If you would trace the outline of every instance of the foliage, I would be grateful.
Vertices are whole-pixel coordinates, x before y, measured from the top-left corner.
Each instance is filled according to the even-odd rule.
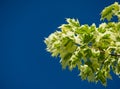
[[[115,3],[107,7],[105,7],[101,13],[101,20],[107,19],[109,21],[106,23],[101,23],[97,28],[95,24],[93,24],[90,26],[86,24],[81,26],[78,20],[68,18],[66,19],[67,23],[60,26],[60,31],[57,31],[49,35],[49,37],[45,39],[44,43],[45,42],[47,46],[47,51],[51,53],[52,53],[53,58],[55,55],[55,57],[59,56],[61,58],[60,62],[62,66],[63,70],[64,69],[67,67],[71,70],[76,67],[78,68],[80,72],[79,77],[80,75],[83,80],[87,80],[90,82],[96,82],[96,84],[99,80],[105,87],[107,83],[107,79],[112,79],[112,77],[110,74],[111,70],[112,71],[117,75],[119,76],[120,74],[120,21],[119,23],[120,17],[120,6],[116,1]],[[117,16],[118,17],[118,21],[116,22],[112,22],[111,20],[113,16]]]

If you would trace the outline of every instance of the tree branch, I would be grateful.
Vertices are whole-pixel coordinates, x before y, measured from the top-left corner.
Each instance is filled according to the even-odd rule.
[[[112,56],[120,56],[120,54],[109,54]]]

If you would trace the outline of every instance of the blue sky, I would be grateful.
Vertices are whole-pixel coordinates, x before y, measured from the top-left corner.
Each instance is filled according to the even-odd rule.
[[[117,75],[112,74],[113,76],[113,80],[108,80],[108,85],[107,87],[103,87],[100,83],[96,84],[92,83],[88,83],[87,81],[82,81],[80,77],[78,77],[78,75],[79,71],[76,69],[71,72],[67,69],[63,71],[59,62],[60,58],[52,58],[50,53],[49,53],[45,50],[46,46],[43,41],[46,36],[47,38],[49,34],[57,30],[57,27],[65,23],[65,18],[75,18],[79,19],[80,23],[83,24],[87,24],[91,25],[93,23],[100,24],[100,13],[103,8],[115,2],[115,0],[59,0],[60,1],[50,0],[0,0],[0,52],[1,50],[0,57],[0,89],[120,89],[120,80]]]

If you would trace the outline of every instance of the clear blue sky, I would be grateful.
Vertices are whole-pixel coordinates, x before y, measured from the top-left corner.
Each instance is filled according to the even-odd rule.
[[[46,49],[46,46],[43,41],[45,37],[46,37],[57,29],[57,27],[64,23],[65,23],[65,18],[75,18],[79,19],[80,23],[83,24],[89,24],[96,23],[97,25],[102,22],[100,22],[100,13],[103,8],[115,2],[115,0],[54,0],[55,1],[49,0],[0,0],[0,52],[1,50],[0,57],[0,89],[116,89],[120,89],[120,80],[117,75],[112,74],[113,76],[113,80],[108,80],[108,85],[106,88],[101,85],[100,83],[96,84],[92,83],[88,83],[87,81],[82,81],[80,77],[78,77],[79,70],[78,72],[77,69],[76,69],[71,72],[66,69],[67,70],[62,70],[61,66],[59,62],[60,58],[52,58],[50,53],[46,52],[45,47]]]

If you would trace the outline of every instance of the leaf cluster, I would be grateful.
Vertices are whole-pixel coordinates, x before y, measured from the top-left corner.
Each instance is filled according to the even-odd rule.
[[[96,82],[96,84],[99,80],[105,87],[107,83],[107,79],[112,79],[112,77],[110,74],[111,70],[112,71],[117,75],[120,76],[120,21],[119,23],[120,17],[120,6],[116,1],[115,3],[107,7],[105,7],[101,13],[101,20],[107,19],[110,22],[106,23],[101,23],[97,28],[95,24],[90,25],[90,26],[86,24],[82,25],[80,23],[78,20],[68,18],[66,19],[67,23],[68,24],[64,24],[59,27],[60,30],[56,31],[53,33],[49,35],[49,37],[44,40],[44,41],[47,46],[47,51],[53,54],[51,55],[54,57],[60,56],[58,57],[62,58],[60,60],[61,65],[64,70],[67,66],[68,67],[70,71],[71,70],[77,67],[80,72],[79,77],[80,75],[83,80],[87,80],[90,82]],[[117,16],[119,21],[115,22],[110,21],[113,16]]]

